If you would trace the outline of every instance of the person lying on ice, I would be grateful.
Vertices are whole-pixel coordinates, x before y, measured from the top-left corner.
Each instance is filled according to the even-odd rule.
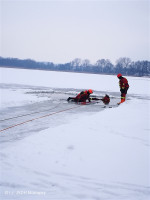
[[[107,104],[105,105],[109,104],[110,100],[110,97],[106,94],[102,99],[98,98],[90,98],[90,100],[102,100],[104,104]]]
[[[127,92],[129,88],[128,80],[124,77],[123,78],[122,74],[118,74],[117,76],[119,80],[119,84],[121,95],[121,100],[118,104],[118,105],[124,102],[126,97]]]
[[[75,97],[70,97],[66,100],[68,101],[79,102],[86,102],[87,99],[90,103],[91,100],[102,100],[104,104],[109,104],[110,101],[110,97],[107,95],[101,99],[100,98],[90,97],[90,94],[94,93],[93,92],[90,88],[89,90],[83,91],[80,93]]]
[[[70,100],[74,102],[86,102],[87,99],[90,103],[90,94],[94,93],[93,92],[93,90],[91,89],[88,90],[86,90],[81,92],[75,97],[70,97],[66,100],[69,101],[70,101]]]

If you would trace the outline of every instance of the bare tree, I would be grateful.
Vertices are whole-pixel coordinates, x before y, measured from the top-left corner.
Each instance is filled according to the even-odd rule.
[[[116,62],[117,66],[118,64],[123,68],[128,68],[132,62],[130,58],[126,57],[123,57],[119,58]]]
[[[74,70],[78,67],[80,67],[82,64],[82,60],[80,58],[76,58],[71,62],[71,66],[72,66]]]
[[[85,67],[90,66],[90,60],[86,59],[82,61],[82,66]]]

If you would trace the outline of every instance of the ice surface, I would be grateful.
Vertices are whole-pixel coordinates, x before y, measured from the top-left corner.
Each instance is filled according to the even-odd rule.
[[[0,120],[1,130],[15,124],[19,125],[1,132],[0,133],[0,156],[1,160],[0,171],[0,197],[4,200],[6,199],[41,200],[47,199],[52,200],[58,199],[59,200],[67,199],[72,200],[82,199],[89,200],[147,200],[150,198],[150,152],[149,135],[150,131],[149,120],[150,97],[149,92],[149,78],[141,78],[127,77],[129,81],[130,87],[126,102],[118,107],[113,107],[120,99],[120,94],[118,85],[118,81],[115,76],[111,76],[56,72],[49,72],[29,70],[5,69],[0,69],[0,73],[3,74],[0,86],[1,95]],[[66,102],[67,96],[74,96],[84,88],[90,88],[95,90],[93,95],[102,96],[106,93],[110,95],[112,108],[103,108],[102,102],[91,105],[77,105]],[[31,119],[35,119],[24,124],[20,124]],[[42,118],[39,117],[50,114]]]

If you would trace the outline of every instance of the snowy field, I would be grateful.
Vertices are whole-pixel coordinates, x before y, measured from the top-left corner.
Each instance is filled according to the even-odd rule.
[[[0,68],[0,176],[0,199],[19,200],[150,200],[150,119],[149,115],[150,111],[150,79],[138,77],[127,77],[130,86],[127,97],[127,101],[121,105],[116,107],[116,103],[120,101],[120,95],[117,76],[87,74],[30,70]],[[86,105],[79,105],[67,102],[66,99],[70,96],[74,96],[84,89],[94,89],[93,96],[102,97],[107,93],[111,98],[110,105],[105,107],[102,101],[96,104]]]

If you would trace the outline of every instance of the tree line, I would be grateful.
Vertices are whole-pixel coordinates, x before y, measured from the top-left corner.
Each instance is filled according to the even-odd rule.
[[[13,58],[6,58],[0,57],[0,67],[9,67],[14,68],[33,69],[46,70],[57,71],[61,71],[80,72],[87,73],[108,74],[113,74],[122,73],[123,75],[138,76],[150,76],[150,62],[146,60],[133,62],[131,59],[126,57],[122,57],[117,60],[115,65],[113,65],[109,59],[99,59],[95,64],[91,64],[89,59],[81,60],[80,58],[76,58],[72,61],[64,64],[55,64],[51,62],[39,62],[29,59],[21,60],[23,59]]]

